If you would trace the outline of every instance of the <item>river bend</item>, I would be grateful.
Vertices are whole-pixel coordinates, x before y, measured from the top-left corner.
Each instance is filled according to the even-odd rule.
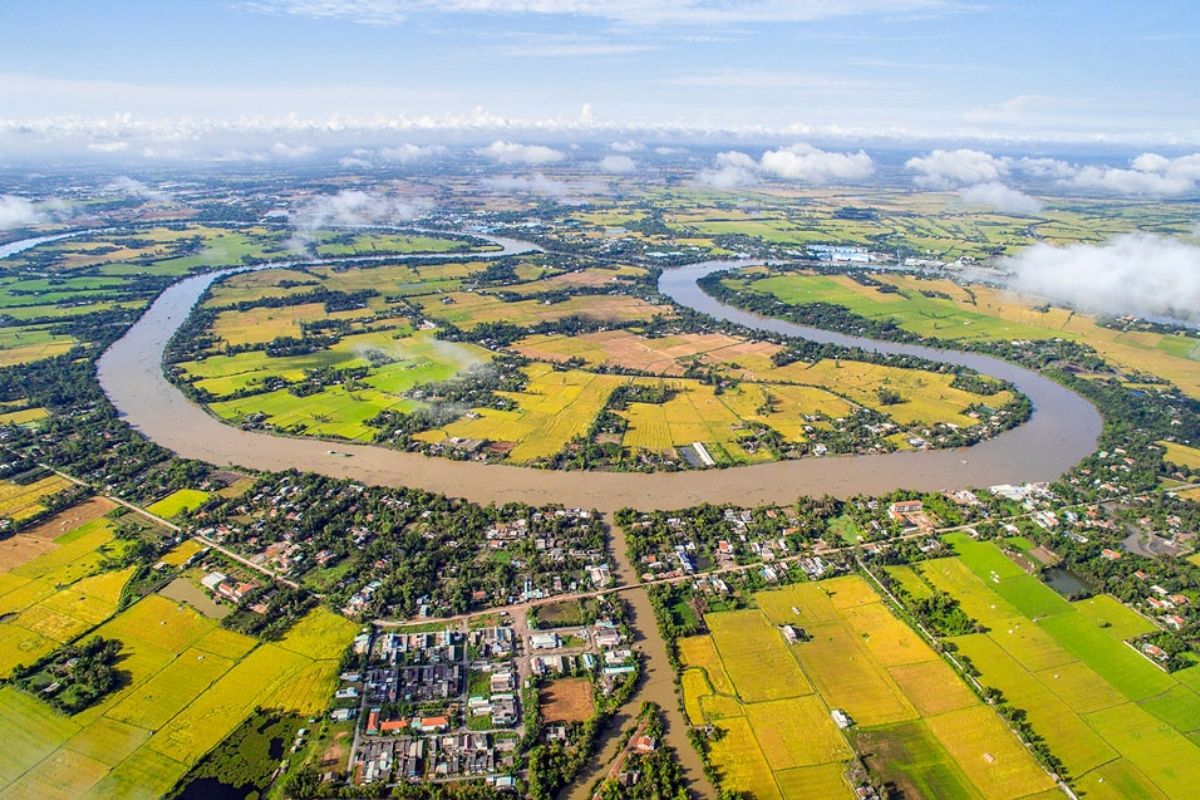
[[[682,306],[753,329],[962,365],[1011,382],[1031,399],[1035,411],[1027,423],[969,448],[801,459],[713,470],[647,474],[611,472],[552,471],[509,465],[454,461],[365,444],[329,442],[246,430],[223,423],[187,398],[163,373],[163,355],[170,339],[212,283],[245,267],[186,277],[164,291],[130,329],[104,353],[98,364],[99,382],[121,415],[148,438],[186,458],[271,472],[293,468],[380,485],[410,486],[483,503],[518,501],[534,504],[558,503],[610,511],[627,506],[649,510],[678,508],[702,502],[741,504],[790,503],[799,495],[883,494],[898,488],[937,490],[1054,479],[1094,449],[1102,424],[1097,410],[1080,395],[1033,371],[986,355],[858,338],[762,317],[720,303],[703,292],[695,282],[704,275],[743,263],[714,261],[663,271],[658,288]],[[496,237],[482,237],[502,246],[500,251],[458,255],[437,254],[429,258],[495,258],[539,249],[532,244]],[[6,256],[47,240],[15,242],[3,248]],[[272,263],[250,268],[277,268],[290,264]],[[392,256],[344,261],[396,259]]]

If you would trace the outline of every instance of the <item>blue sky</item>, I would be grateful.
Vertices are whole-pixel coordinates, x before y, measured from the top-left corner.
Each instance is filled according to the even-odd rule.
[[[959,2],[955,0],[256,0],[158,0],[3,0],[0,14],[0,117],[9,132],[34,120],[46,132],[67,137],[101,137],[126,128],[146,137],[183,139],[197,126],[267,127],[297,120],[327,126],[465,127],[546,126],[569,129],[625,125],[788,135],[829,141],[844,138],[1031,140],[1188,147],[1200,141],[1200,4],[1178,0],[1146,2]]]

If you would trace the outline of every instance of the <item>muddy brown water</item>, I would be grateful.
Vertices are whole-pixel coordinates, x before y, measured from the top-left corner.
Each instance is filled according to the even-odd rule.
[[[722,304],[705,294],[695,282],[707,273],[743,263],[716,261],[663,271],[659,290],[677,302],[707,314],[756,329],[890,353],[903,353],[966,366],[1010,381],[1033,401],[1034,413],[1028,423],[971,448],[808,459],[713,470],[655,474],[551,471],[515,466],[453,461],[374,446],[274,435],[227,425],[190,401],[164,376],[163,350],[210,284],[238,269],[187,277],[165,290],[128,332],[105,352],[98,364],[99,382],[121,415],[144,435],[184,457],[266,471],[296,468],[377,485],[411,486],[482,503],[518,501],[534,504],[559,503],[609,512],[628,506],[647,510],[680,508],[702,502],[752,504],[792,502],[800,495],[882,494],[896,489],[937,490],[1054,479],[1094,449],[1102,426],[1099,414],[1084,398],[1039,374],[994,358],[970,353],[866,340],[761,317]],[[646,673],[638,692],[606,730],[595,765],[564,793],[572,799],[588,797],[590,782],[601,775],[642,701],[655,700],[667,713],[668,742],[676,747],[693,792],[701,796],[714,796],[695,752],[689,745],[665,648],[655,629],[649,598],[644,589],[628,593],[638,646],[645,656]],[[618,530],[613,544],[621,583],[638,580]],[[494,257],[536,248],[519,242],[493,239],[505,247],[501,252],[470,257]]]
[[[208,286],[234,269],[185,278],[165,290],[128,332],[108,349],[97,364],[100,384],[122,416],[147,437],[184,457],[272,472],[296,468],[373,484],[410,486],[483,503],[518,501],[534,504],[555,503],[610,511],[627,506],[648,510],[680,508],[702,502],[751,504],[792,502],[800,495],[884,494],[895,489],[937,490],[1054,479],[1094,449],[1102,424],[1097,410],[1080,395],[1034,372],[995,358],[971,353],[860,339],[753,315],[719,303],[699,289],[695,281],[706,273],[729,266],[731,262],[711,262],[664,271],[659,288],[678,303],[749,327],[818,340],[865,347],[882,353],[903,353],[966,366],[1010,381],[1033,400],[1034,412],[1028,423],[969,448],[805,459],[730,468],[655,474],[542,470],[511,465],[456,461],[402,452],[380,446],[281,436],[225,424],[191,401],[166,378],[162,366],[163,351]]]

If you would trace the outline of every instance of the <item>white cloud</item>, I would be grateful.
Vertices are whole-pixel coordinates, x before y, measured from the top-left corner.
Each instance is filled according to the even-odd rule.
[[[799,143],[763,153],[760,161],[741,151],[729,151],[718,154],[712,167],[701,171],[697,178],[702,184],[721,189],[730,189],[754,185],[764,176],[768,176],[817,184],[862,180],[874,172],[874,164],[870,156],[861,150],[855,153],[841,153],[821,150],[806,144]]]
[[[121,141],[110,141],[108,142],[91,142],[86,145],[86,149],[91,152],[106,154],[111,154],[125,151],[129,149],[129,143]]]
[[[53,200],[38,202],[14,195],[0,195],[0,230],[7,230],[45,224],[69,218],[71,211],[70,205],[63,200]]]
[[[601,159],[598,165],[601,170],[605,172],[617,174],[627,174],[635,171],[636,165],[633,159],[625,155],[609,155]]]
[[[609,145],[609,149],[618,153],[630,153],[644,151],[644,146],[638,141],[630,139],[629,140],[613,142]]]
[[[955,150],[935,150],[925,156],[909,159],[905,164],[905,169],[916,174],[913,179],[914,183],[925,188],[944,190],[954,189],[968,203],[984,206],[1008,213],[1032,214],[1041,210],[1042,204],[1039,200],[1002,182],[1014,167],[1014,160],[1006,157],[998,158],[982,151],[963,148]],[[1053,159],[1026,159],[1025,171],[1046,173],[1055,169]]]
[[[480,0],[244,0],[243,7],[265,13],[291,14],[316,19],[344,19],[375,26],[388,26],[402,23],[411,16],[434,12],[443,14],[552,15],[602,19],[642,25],[670,24],[703,25],[722,25],[748,23],[805,22],[841,16],[911,12],[926,12],[955,7],[951,0],[840,0],[836,4],[823,0],[658,0]]]
[[[1062,247],[1039,243],[1012,257],[1002,259],[998,266],[1012,272],[1011,283],[1015,289],[1079,307],[1084,310],[1104,313],[1170,317],[1195,322],[1200,320],[1200,247],[1175,239],[1147,233],[1132,233],[1117,237],[1103,245],[1079,244]]]
[[[382,148],[379,153],[382,158],[403,164],[424,160],[445,152],[445,147],[438,145],[421,146],[410,143],[403,143],[392,147]]]
[[[338,160],[339,165],[348,169],[369,169],[372,165],[368,160],[357,157],[343,157]]]
[[[1129,161],[1128,168],[1103,165],[1080,165],[1049,158],[1024,158],[1014,162],[1021,171],[1036,177],[1053,179],[1062,186],[1122,195],[1177,196],[1200,191],[1200,153],[1171,158],[1157,153],[1146,152]]]
[[[317,152],[317,148],[309,144],[291,145],[281,142],[276,142],[271,147],[271,153],[278,157],[288,159],[295,159],[306,158],[313,155]]]
[[[1039,200],[1021,191],[997,182],[988,182],[974,185],[960,189],[958,193],[967,203],[985,206],[1007,213],[1032,214],[1039,212],[1044,206]]]
[[[432,205],[427,201],[419,199],[415,200],[356,190],[344,190],[332,195],[321,195],[310,198],[289,211],[288,218],[296,233],[289,244],[293,249],[301,251],[307,250],[313,232],[327,227],[357,227],[375,225],[391,225],[412,220],[432,211]]]
[[[540,165],[557,162],[565,159],[565,154],[558,150],[546,146],[521,144],[498,140],[486,147],[477,149],[475,153],[502,164],[517,164]]]
[[[532,194],[554,197],[564,197],[570,193],[571,187],[568,183],[550,178],[541,173],[536,173],[531,176],[509,176],[489,178],[482,182],[485,187],[493,191],[505,193]]]
[[[944,150],[936,149],[926,156],[912,158],[905,163],[905,170],[917,173],[914,182],[923,187],[939,189],[948,189],[981,183],[997,182],[1009,171],[1007,162],[982,151],[970,149]]]
[[[701,184],[722,190],[740,188],[756,184],[759,180],[757,163],[750,155],[737,151],[728,151],[717,154],[713,167],[699,172],[697,179]]]
[[[143,182],[127,176],[119,176],[108,183],[104,188],[104,192],[108,194],[116,194],[128,197],[147,199],[163,199],[170,197],[168,193],[149,186]]]
[[[851,181],[864,179],[874,173],[874,164],[870,156],[861,150],[855,153],[841,153],[820,150],[806,144],[795,144],[789,147],[766,152],[762,156],[760,166],[764,172],[783,178],[811,183],[825,183],[833,181]]]

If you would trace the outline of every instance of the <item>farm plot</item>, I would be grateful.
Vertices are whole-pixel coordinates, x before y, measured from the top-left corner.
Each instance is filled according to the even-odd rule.
[[[710,724],[724,732],[709,754],[723,776],[722,788],[753,792],[755,797],[799,797],[801,792],[820,785],[823,796],[839,796],[849,790],[841,776],[858,740],[860,752],[877,755],[875,748],[896,755],[871,766],[897,784],[926,790],[938,787],[937,797],[1021,798],[1054,788],[1052,782],[999,719],[909,627],[892,615],[868,583],[855,576],[805,584],[757,593],[758,609],[710,614],[704,619],[712,634],[679,641],[685,709],[693,725]],[[806,631],[811,640],[788,645],[778,626],[788,624]],[[856,725],[848,733],[838,730],[830,715],[835,708],[847,713]],[[776,780],[773,787],[765,780],[767,772]]]
[[[77,344],[77,340],[68,335],[52,334],[47,328],[37,326],[9,327],[0,328],[0,367],[5,367],[32,363],[66,353]],[[5,309],[4,313],[12,317],[11,309]]]
[[[545,364],[534,364],[525,368],[528,382],[523,392],[500,392],[518,406],[514,410],[479,409],[443,427],[419,434],[416,438],[433,444],[451,438],[483,440],[511,445],[509,459],[522,464],[559,453],[574,438],[586,434],[595,418],[605,406],[613,390],[631,379],[621,376],[602,375],[578,370],[557,371]]]
[[[243,353],[213,365],[221,356],[184,366],[195,375],[211,374],[212,378],[199,380],[196,385],[209,390],[235,391],[255,385],[273,376],[291,380],[303,379],[306,370],[324,365],[348,368],[382,362],[355,386],[331,385],[316,393],[301,397],[283,389],[212,403],[210,408],[221,418],[238,422],[253,417],[281,431],[368,441],[376,431],[365,423],[383,410],[410,412],[422,404],[404,395],[416,386],[443,381],[490,358],[485,350],[471,345],[438,341],[425,331],[406,338],[393,339],[379,333],[346,337],[328,351],[304,357],[272,359],[261,354]]]
[[[592,717],[594,710],[591,682],[585,678],[565,678],[552,681],[542,688],[539,697],[540,717],[548,722],[583,722]]]
[[[524,327],[576,316],[594,320],[623,322],[634,321],[648,321],[657,316],[671,317],[674,313],[672,307],[653,305],[639,298],[621,295],[573,296],[561,302],[550,303],[528,300],[507,303],[492,295],[462,292],[453,292],[448,294],[417,298],[413,300],[427,316],[470,330],[481,324],[492,322],[505,322]]]
[[[1194,397],[1200,395],[1200,379],[1195,363],[1200,360],[1200,347],[1194,338],[1170,334],[1120,331],[1100,325],[1094,317],[1061,307],[1048,307],[1043,300],[984,286],[946,288],[945,281],[926,281],[883,273],[870,276],[876,280],[897,287],[898,292],[882,293],[872,287],[863,286],[845,276],[826,276],[800,271],[751,281],[736,278],[725,281],[729,286],[772,295],[791,304],[825,302],[839,305],[868,318],[893,320],[902,328],[918,335],[947,339],[999,340],[1061,338],[1087,343],[1122,369],[1153,373],[1175,383]],[[928,297],[923,290],[936,294]]]
[[[0,759],[0,797],[158,797],[164,795],[196,760],[233,730],[259,705],[310,714],[322,713],[336,674],[338,656],[357,630],[355,624],[320,608],[306,616],[278,643],[268,644],[225,630],[187,606],[151,594],[94,631],[98,635],[119,639],[124,646],[121,667],[128,675],[128,684],[95,706],[70,717],[50,712],[42,703],[10,686],[0,689],[0,727],[21,734],[15,747],[11,742]]]
[[[146,507],[146,510],[150,513],[165,519],[171,519],[186,511],[194,510],[204,504],[209,499],[209,494],[203,491],[192,489],[180,489]]]
[[[28,484],[20,484],[7,480],[0,481],[0,516],[17,521],[28,519],[43,511],[45,507],[40,501],[44,498],[55,494],[73,485],[64,478],[55,475],[51,475]]]
[[[1106,595],[1068,604],[1049,587],[1016,570],[994,544],[954,538],[952,542],[960,556],[922,563],[917,569],[931,583],[959,599],[965,611],[988,625],[988,632],[951,639],[981,673],[980,681],[1001,691],[1009,704],[1024,710],[1033,729],[1064,764],[1075,784],[1099,796],[1122,794],[1116,787],[1149,786],[1142,796],[1186,797],[1197,776],[1192,766],[1200,764],[1200,750],[1194,738],[1200,727],[1200,693],[1182,675],[1164,673],[1123,641],[1154,629],[1151,623]]]
[[[132,573],[132,568],[110,572],[100,572],[108,548],[114,546],[112,526],[108,520],[96,519],[58,537],[50,549],[0,574],[0,677],[7,677],[16,665],[30,664],[56,647],[81,635],[116,612],[122,589]]]
[[[303,324],[319,320],[352,320],[374,315],[373,310],[365,308],[333,312],[327,312],[323,303],[316,302],[276,307],[258,307],[242,311],[236,310],[222,311],[216,318],[212,327],[213,333],[224,343],[233,346],[266,344],[279,337],[301,337]]]

